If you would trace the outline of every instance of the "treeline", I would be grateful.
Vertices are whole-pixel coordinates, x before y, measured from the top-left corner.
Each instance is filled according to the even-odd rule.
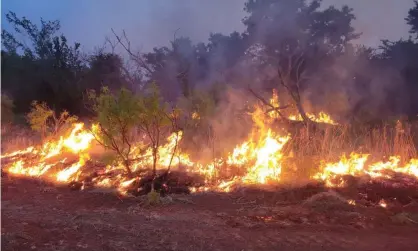
[[[130,42],[127,33],[112,30],[115,36],[107,39],[107,46],[97,50],[92,54],[86,54],[80,51],[80,43],[70,44],[65,35],[60,34],[60,21],[41,21],[40,25],[36,25],[31,21],[12,12],[6,13],[6,18],[13,30],[2,30],[2,98],[2,111],[2,117],[11,106],[15,115],[29,112],[31,102],[35,100],[43,102],[58,112],[65,110],[80,117],[89,116],[91,111],[85,106],[87,90],[98,90],[105,85],[111,90],[118,90],[123,87],[139,93],[153,81],[157,84],[165,101],[178,104],[200,115],[214,116],[222,102],[229,97],[224,91],[232,88],[247,91],[248,95],[264,101],[265,94],[274,89],[278,89],[281,102],[280,106],[271,108],[280,110],[293,109],[306,118],[305,112],[326,111],[342,121],[366,121],[403,116],[415,118],[418,112],[418,1],[405,19],[410,27],[411,36],[408,40],[382,41],[378,48],[369,48],[353,45],[353,41],[361,36],[351,25],[355,17],[352,9],[347,6],[338,9],[334,7],[321,8],[320,1],[290,0],[248,0],[243,7],[247,14],[243,21],[246,28],[243,33],[235,32],[228,35],[210,34],[208,43],[194,43],[188,38],[174,36],[169,46],[154,48],[152,52],[138,53]],[[124,51],[123,56],[115,52]]]

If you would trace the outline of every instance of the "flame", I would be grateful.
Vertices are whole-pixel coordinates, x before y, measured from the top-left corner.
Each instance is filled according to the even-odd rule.
[[[387,204],[385,200],[383,199],[381,199],[378,204],[380,204],[378,205],[384,208],[388,207],[387,206]]]
[[[88,154],[83,154],[82,156],[81,154],[79,161],[71,166],[63,170],[58,172],[56,178],[57,176],[57,181],[64,182],[68,182],[72,176],[78,172],[83,165],[84,167],[86,160],[88,160],[90,158]]]
[[[18,160],[18,161],[13,163],[11,167],[7,170],[11,173],[24,175],[31,176],[39,176],[43,174],[49,170],[52,166],[53,165],[43,163],[39,163],[41,164],[35,166],[25,165],[26,163],[22,160]]]
[[[232,154],[228,159],[227,164],[240,166],[247,165],[251,163],[255,163],[249,167],[248,172],[243,178],[243,181],[247,183],[258,183],[265,184],[269,179],[277,181],[280,180],[281,168],[281,160],[283,156],[280,151],[290,138],[290,136],[277,136],[270,129],[266,132],[262,132],[261,135],[260,140],[256,141],[252,139],[235,148]]]
[[[319,123],[325,123],[333,125],[339,125],[326,113],[321,111],[317,115],[310,113],[306,113],[307,117],[308,117],[313,121]],[[301,115],[299,114],[297,115],[290,115],[289,114],[288,119],[296,121],[303,121],[303,119]]]
[[[23,150],[18,150],[8,154],[2,155],[1,154],[1,158],[12,158],[19,155],[23,155],[31,153],[36,149],[32,146],[29,147]]]
[[[69,149],[74,153],[78,153],[82,151],[87,150],[89,147],[91,142],[94,138],[93,134],[90,133],[82,130],[84,126],[84,124],[80,123],[74,124],[74,128],[71,132],[70,136],[64,140],[63,141],[64,146],[68,149]]]
[[[281,131],[273,129],[274,123],[284,115],[276,110],[267,110],[261,105],[256,105],[254,110],[251,114],[254,125],[246,140],[237,145],[226,157],[215,159],[210,163],[196,162],[192,161],[189,155],[181,150],[179,144],[183,137],[183,131],[175,132],[168,136],[165,144],[158,148],[157,157],[157,169],[167,170],[167,168],[183,168],[187,171],[202,175],[206,183],[204,187],[192,188],[192,192],[213,190],[227,192],[231,191],[235,185],[244,184],[267,184],[281,181],[282,170],[285,166],[284,161],[287,157],[282,150],[291,138],[283,127]],[[3,154],[1,158],[6,158],[12,161],[5,165],[5,170],[12,174],[48,178],[60,183],[64,183],[79,180],[83,171],[87,170],[86,164],[91,159],[89,152],[95,139],[94,134],[84,128],[84,123],[75,123],[67,134],[63,135],[55,140],[49,140],[40,146],[31,146],[25,149]],[[336,162],[322,160],[317,172],[311,179],[323,181],[328,187],[345,186],[340,176],[349,175],[359,177],[365,175],[373,179],[393,177],[394,173],[401,173],[418,178],[418,158],[403,162],[400,156],[391,156],[385,161],[374,161],[370,154],[353,152],[348,156],[344,154]],[[126,194],[128,187],[141,177],[131,178],[126,177],[124,163],[116,163],[105,166],[99,171],[100,175],[91,180],[95,186],[104,187],[116,187],[121,194]],[[153,151],[142,142],[135,142],[132,148],[133,161],[130,167],[134,173],[153,166]],[[309,118],[317,122],[332,124],[337,124],[329,115],[320,111],[318,115],[308,113]],[[274,90],[270,103],[272,107],[280,107],[278,95]],[[302,120],[301,115],[286,115],[290,120]],[[90,128],[93,132],[101,129],[95,124]],[[67,158],[66,153],[74,154],[78,159]],[[192,118],[199,119],[197,112]],[[351,200],[348,204],[355,205],[355,201]]]
[[[356,201],[354,200],[349,200],[347,201],[349,205],[356,205]]]
[[[418,178],[418,159],[412,159],[403,166],[400,163],[402,159],[398,156],[390,156],[388,161],[385,162],[381,161],[372,163],[365,165],[370,155],[366,154],[351,153],[349,159],[345,155],[341,156],[340,161],[333,163],[328,163],[324,162],[320,168],[323,170],[312,177],[315,179],[325,181],[326,185],[330,187],[343,186],[346,184],[338,182],[338,177],[343,175],[360,176],[368,175],[372,178],[377,178],[381,177],[386,178],[392,178],[394,173],[400,173],[412,176]]]
[[[333,163],[328,163],[322,160],[323,170],[321,173],[316,174],[313,178],[325,181],[327,186],[333,187],[336,186],[340,186],[344,184],[334,184],[333,181],[337,176],[344,175],[352,175],[354,176],[360,173],[364,170],[364,165],[369,155],[367,154],[363,154],[351,153],[349,159],[344,154],[341,158],[339,162]]]
[[[61,163],[61,164],[65,164],[67,158],[63,158],[59,161],[51,162],[52,157],[62,154],[67,151],[74,153],[80,153],[80,152],[88,149],[94,137],[86,131],[82,130],[84,126],[81,122],[73,125],[72,129],[68,137],[61,136],[57,141],[50,140],[38,148],[34,146],[30,146],[24,150],[18,151],[8,154],[2,155],[1,158],[8,158],[12,157],[15,158],[19,157],[21,158],[12,163],[7,170],[10,173],[19,175],[34,176],[38,177],[44,175],[54,167]],[[84,163],[84,158],[81,154],[78,163],[64,170],[60,171],[56,174],[56,181],[69,181],[69,177],[77,171]],[[32,156],[30,162],[22,158],[22,155],[30,154]]]

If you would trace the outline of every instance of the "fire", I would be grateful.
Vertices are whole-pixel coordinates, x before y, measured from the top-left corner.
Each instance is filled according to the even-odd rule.
[[[310,113],[306,113],[307,117],[308,117],[313,121],[319,123],[325,123],[333,125],[339,125],[326,113],[321,111],[317,115]],[[302,121],[303,119],[301,115],[299,114],[297,115],[290,115],[289,114],[288,119],[296,121]]]
[[[88,149],[94,137],[86,131],[82,130],[84,126],[81,122],[73,125],[72,129],[68,137],[61,136],[57,141],[50,140],[39,147],[31,146],[24,150],[18,151],[8,154],[2,155],[1,158],[11,158],[9,157],[17,158],[24,155],[29,154],[31,155],[31,161],[29,162],[21,157],[10,165],[8,169],[8,172],[19,175],[34,176],[38,177],[46,174],[51,169],[59,164],[66,164],[67,157],[55,162],[51,161],[52,158],[65,152],[79,153]],[[80,159],[78,163],[64,170],[58,172],[56,176],[56,181],[69,181],[68,178],[82,166],[84,165],[84,160],[83,155],[80,155]]]
[[[23,155],[26,154],[31,153],[33,152],[35,148],[32,146],[29,147],[23,150],[18,150],[8,154],[2,155],[1,154],[1,158],[12,158],[19,155]]]
[[[56,176],[57,177],[57,181],[64,182],[68,182],[72,176],[78,172],[82,166],[84,166],[87,159],[89,159],[88,153],[84,155],[81,155],[79,161],[71,166],[70,167],[58,172]]]
[[[242,144],[242,145],[235,148],[232,154],[228,159],[227,164],[232,165],[239,165],[237,166],[247,165],[253,162],[254,164],[249,167],[247,175],[243,176],[243,181],[247,183],[258,183],[265,184],[269,179],[277,181],[280,180],[281,168],[281,160],[283,156],[280,151],[290,138],[290,136],[281,137],[276,135],[269,129],[267,132],[262,132],[260,140],[256,141],[251,140]]]
[[[52,165],[48,165],[44,163],[40,163],[40,164],[35,166],[25,165],[26,164],[23,160],[19,160],[16,162],[14,162],[8,171],[15,174],[20,174],[30,176],[39,176],[43,174],[47,171],[52,167]]]
[[[386,208],[387,206],[387,204],[385,200],[383,199],[382,198],[379,202],[379,206],[382,206],[380,207]]]
[[[94,136],[90,133],[82,130],[84,126],[84,124],[80,123],[74,124],[74,128],[71,132],[70,136],[64,140],[63,141],[64,146],[68,149],[69,149],[74,153],[78,153],[80,152],[88,149],[92,140],[94,139]]]
[[[352,206],[356,205],[356,201],[354,200],[349,200],[347,201],[349,205],[354,205]]]
[[[343,184],[334,184],[332,180],[336,178],[337,176],[342,175],[352,175],[354,176],[363,172],[365,163],[369,155],[365,154],[360,154],[352,153],[348,159],[345,154],[341,158],[339,162],[333,163],[329,163],[322,161],[323,165],[322,172],[315,175],[314,178],[325,181],[327,185],[332,187],[341,185]]]
[[[418,159],[412,159],[403,166],[400,164],[401,160],[399,156],[393,156],[389,157],[389,161],[384,162],[382,161],[371,163],[366,165],[370,155],[366,154],[351,153],[349,159],[344,154],[340,159],[340,161],[333,163],[328,163],[324,162],[320,168],[322,171],[313,176],[314,179],[325,181],[326,185],[331,187],[344,186],[344,184],[336,182],[337,178],[342,175],[361,176],[369,175],[372,178],[384,177],[385,178],[391,178],[394,173],[400,173],[412,176],[418,178]]]
[[[205,178],[206,186],[192,189],[192,191],[203,191],[212,190],[228,192],[236,185],[243,184],[267,184],[281,181],[282,169],[287,167],[283,163],[287,157],[283,150],[286,144],[291,140],[291,136],[284,130],[273,130],[275,121],[281,118],[278,111],[264,110],[262,105],[257,105],[251,115],[254,123],[252,130],[245,141],[239,144],[224,158],[215,159],[211,163],[193,162],[188,154],[182,151],[179,145],[183,137],[183,131],[175,132],[168,136],[165,144],[159,147],[157,155],[157,169],[164,170],[178,168],[199,174]],[[49,140],[40,146],[32,146],[25,149],[5,154],[1,158],[7,158],[10,162],[5,164],[5,170],[13,174],[37,177],[44,177],[60,183],[64,183],[79,180],[83,171],[87,170],[89,165],[86,165],[91,158],[89,154],[95,139],[90,130],[84,129],[84,123],[75,123],[67,134],[60,137],[55,140]],[[365,176],[372,178],[391,178],[396,173],[401,173],[418,178],[418,159],[412,159],[407,162],[398,156],[389,157],[387,161],[374,161],[370,154],[353,152],[349,156],[343,155],[335,162],[322,160],[317,173],[311,179],[322,181],[329,187],[342,186],[346,185],[339,180],[340,176],[349,175],[358,177]],[[115,163],[101,168],[97,177],[91,179],[95,186],[106,187],[116,187],[121,194],[125,194],[130,185],[140,177],[128,178],[125,174],[125,166],[121,163]],[[153,165],[153,152],[151,148],[145,148],[144,142],[138,142],[132,146],[132,154],[135,160],[131,165],[132,172],[140,171]],[[307,114],[313,121],[331,124],[337,124],[328,114],[321,112],[317,115]],[[274,107],[279,107],[278,92],[274,92],[269,104]],[[300,115],[287,115],[290,120],[302,120]],[[98,125],[92,125],[91,131],[99,130]],[[223,178],[224,171],[219,168],[225,168],[229,173]],[[350,205],[355,205],[355,201],[348,201]],[[199,119],[197,112],[192,118]],[[76,158],[69,158],[68,154]]]

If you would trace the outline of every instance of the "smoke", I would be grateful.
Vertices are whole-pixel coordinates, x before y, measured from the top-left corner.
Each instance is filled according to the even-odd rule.
[[[325,111],[341,122],[349,122],[353,117],[357,117],[365,122],[368,120],[384,119],[393,116],[403,115],[406,111],[410,101],[405,90],[404,82],[398,70],[393,67],[375,61],[362,55],[356,55],[355,52],[347,52],[336,59],[331,66],[316,72],[308,83],[308,87],[303,94],[304,105],[308,111],[313,112]]]
[[[248,20],[256,24],[251,32],[253,39],[246,39],[246,34],[238,34],[227,36],[221,35],[213,36],[210,44],[215,47],[207,48],[208,44],[193,44],[191,40],[187,42],[182,41],[183,45],[177,52],[183,60],[178,61],[174,60],[167,63],[163,76],[159,82],[164,84],[163,93],[169,100],[174,101],[181,95],[182,82],[178,77],[178,73],[188,67],[189,72],[188,83],[192,88],[207,90],[211,88],[214,83],[222,83],[227,86],[227,90],[217,105],[216,115],[209,121],[215,138],[222,139],[218,149],[230,149],[244,137],[248,134],[251,127],[251,118],[242,110],[248,103],[252,103],[256,100],[248,91],[249,86],[261,94],[265,94],[269,89],[280,86],[277,79],[277,69],[274,64],[268,63],[268,59],[275,56],[267,53],[261,44],[271,45],[282,36],[300,35],[296,24],[298,9],[296,2],[288,1],[289,6],[284,9],[270,8],[268,13],[258,13]],[[316,113],[323,111],[332,115],[334,119],[340,122],[349,122],[355,117],[364,121],[385,118],[389,116],[402,114],[409,102],[404,91],[402,78],[397,70],[372,59],[371,54],[354,49],[347,48],[344,53],[333,60],[324,64],[314,63],[320,65],[308,72],[309,76],[301,94],[304,108],[307,112]],[[277,33],[277,24],[268,19],[268,15],[279,15],[283,23],[279,24],[283,33]],[[204,63],[192,53],[195,49],[205,59]],[[180,23],[175,20],[182,17],[175,15],[169,18],[170,23]],[[286,90],[280,90],[282,96],[286,96]],[[282,103],[287,104],[289,100],[284,99]],[[184,60],[189,63],[184,65]]]

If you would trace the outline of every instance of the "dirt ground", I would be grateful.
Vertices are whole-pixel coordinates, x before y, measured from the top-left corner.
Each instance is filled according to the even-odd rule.
[[[212,194],[174,195],[164,200],[164,204],[152,207],[141,205],[142,198],[121,198],[105,191],[71,191],[66,187],[55,187],[40,181],[9,177],[2,177],[2,231],[1,246],[2,250],[153,250],[330,250],[418,250],[418,226],[395,223],[390,220],[390,213],[385,208],[355,208],[347,211],[319,212],[307,208],[296,202],[298,195],[289,196],[283,193],[271,192],[252,192],[244,190],[230,194]]]

